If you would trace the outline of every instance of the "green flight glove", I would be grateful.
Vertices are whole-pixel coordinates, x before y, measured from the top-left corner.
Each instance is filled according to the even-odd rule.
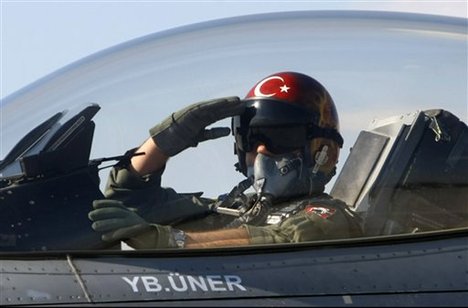
[[[226,127],[213,128],[209,130],[204,128],[222,119],[242,114],[245,109],[245,103],[237,97],[226,97],[193,104],[181,110],[174,113],[159,124],[150,129],[150,135],[161,150],[168,156],[173,156],[188,148],[197,146],[199,142],[222,137],[229,135],[230,129]]]
[[[129,244],[132,247],[137,249],[166,248],[177,247],[172,238],[172,228],[169,226],[162,226],[148,223],[136,213],[136,209],[127,207],[120,201],[106,199],[93,201],[93,209],[88,215],[89,219],[93,221],[92,228],[97,232],[103,233],[101,237],[103,241],[110,242],[114,242],[122,240]]]

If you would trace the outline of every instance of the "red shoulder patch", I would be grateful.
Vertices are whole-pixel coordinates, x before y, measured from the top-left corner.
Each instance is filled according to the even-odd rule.
[[[326,219],[334,215],[336,211],[335,209],[311,205],[309,205],[305,207],[305,212],[309,214],[314,214],[324,219]]]

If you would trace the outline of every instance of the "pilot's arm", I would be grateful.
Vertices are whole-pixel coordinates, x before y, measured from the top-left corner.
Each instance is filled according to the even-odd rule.
[[[136,153],[144,153],[143,155],[133,156],[131,160],[130,171],[142,176],[156,172],[163,169],[170,157],[167,155],[160,149],[152,138],[148,138],[137,150]]]
[[[314,212],[303,211],[277,224],[264,226],[243,225],[239,228],[198,233],[187,233],[185,236],[185,248],[199,248],[222,247],[262,244],[295,243],[329,239],[349,238],[354,236],[353,230],[344,214],[338,211],[331,217],[326,217],[315,214]],[[177,237],[177,232],[173,234]]]
[[[243,246],[251,244],[251,241],[248,233],[246,229],[242,228],[238,228],[236,229],[230,229],[196,233],[188,233],[184,236],[186,237],[184,247],[187,248],[205,248],[224,247],[239,246]]]
[[[201,248],[246,245],[250,243],[249,236],[246,230],[242,228],[207,232],[187,233],[167,225],[153,224],[149,223],[136,213],[136,209],[124,205],[121,201],[106,199],[93,201],[93,206],[94,210],[90,212],[88,216],[92,222],[92,228],[97,232],[102,233],[101,237],[103,241],[112,242],[124,241],[132,247],[139,249],[166,248]]]
[[[349,238],[357,235],[352,226],[342,212],[338,211],[331,217],[324,217],[313,212],[303,211],[278,224],[265,226],[260,226],[244,225],[239,228],[198,233],[189,233],[185,234],[185,248],[207,248],[237,246],[260,244],[297,243],[301,242],[331,239]],[[178,235],[172,231],[175,236]]]
[[[237,97],[226,97],[193,104],[172,114],[162,122],[150,129],[150,133],[151,137],[145,141],[143,145],[138,149],[138,152],[144,152],[144,155],[131,157],[131,168],[140,175],[151,173],[162,169],[170,157],[174,156],[188,148],[197,146],[199,142],[226,136],[230,133],[229,128],[218,128],[206,129],[207,126],[220,120],[241,114],[245,109],[245,104]]]
[[[194,104],[174,113],[161,122],[150,129],[150,137],[137,149],[130,151],[145,154],[133,156],[130,161],[124,160],[120,162],[111,170],[105,190],[105,198],[118,200],[126,204],[130,204],[138,209],[139,214],[149,222],[161,224],[174,224],[191,217],[203,215],[210,213],[208,206],[212,201],[192,194],[180,194],[170,188],[161,188],[161,177],[169,158],[190,147],[194,147],[200,142],[229,135],[229,128],[218,128],[206,129],[207,126],[219,120],[241,114],[245,109],[245,104],[237,97],[227,97]]]
[[[285,243],[321,239],[323,232],[316,227],[317,218],[309,215],[302,215],[285,220],[282,224],[263,227],[248,226],[246,225],[239,228],[204,232],[184,232],[167,225],[150,224],[135,213],[134,209],[125,206],[119,201],[103,199],[105,200],[98,200],[93,203],[94,210],[89,213],[89,218],[93,221],[92,228],[96,231],[102,233],[102,240],[109,242],[125,241],[130,246],[137,249],[172,248],[206,248],[240,246],[255,244],[262,244]]]
[[[89,213],[89,218],[93,221],[92,228],[96,231],[101,233],[104,241],[113,242],[123,240],[132,247],[139,249],[168,248],[206,248],[238,246],[257,244],[292,243],[317,240],[345,238],[353,237],[352,227],[341,211],[336,211],[333,217],[318,214],[313,211],[303,211],[289,218],[278,224],[265,226],[255,226],[245,225],[235,229],[229,229],[204,232],[184,232],[167,225],[151,224],[142,219],[133,209],[125,206],[120,201],[106,200],[98,200],[93,203],[94,210]]]

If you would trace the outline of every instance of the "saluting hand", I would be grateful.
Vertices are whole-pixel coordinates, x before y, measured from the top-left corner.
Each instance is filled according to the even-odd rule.
[[[161,150],[168,156],[173,156],[188,148],[197,146],[199,142],[222,137],[229,135],[230,131],[229,127],[219,127],[208,130],[206,127],[222,119],[242,114],[245,109],[245,103],[237,97],[225,97],[206,101],[194,104],[187,107],[174,113],[159,124],[150,129],[150,135]]]

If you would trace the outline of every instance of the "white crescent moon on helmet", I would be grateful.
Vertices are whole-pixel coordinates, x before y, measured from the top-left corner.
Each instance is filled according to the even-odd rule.
[[[254,91],[254,95],[257,96],[270,97],[275,95],[276,93],[277,92],[266,94],[261,92],[261,87],[267,82],[271,80],[277,79],[282,81],[284,84],[284,80],[282,77],[278,76],[274,76],[267,78],[262,81],[255,87]]]

